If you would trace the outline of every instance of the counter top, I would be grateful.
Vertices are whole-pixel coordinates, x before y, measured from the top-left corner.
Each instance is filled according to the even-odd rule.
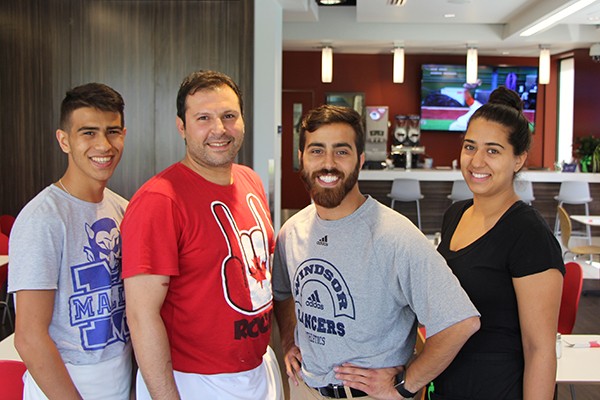
[[[414,179],[422,181],[451,181],[463,179],[460,170],[442,169],[417,169],[407,170],[400,168],[395,169],[377,170],[361,170],[359,176],[359,180],[366,181],[389,181],[397,178]],[[517,179],[539,182],[560,183],[566,181],[583,181],[591,183],[600,183],[600,173],[557,172],[553,171],[537,170],[524,170],[518,174]]]

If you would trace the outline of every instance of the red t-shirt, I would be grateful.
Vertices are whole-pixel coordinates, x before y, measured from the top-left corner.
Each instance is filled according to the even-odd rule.
[[[171,347],[173,368],[178,371],[202,374],[231,373],[250,370],[260,365],[270,338],[270,322],[272,310],[271,276],[274,235],[263,187],[257,175],[249,168],[239,165],[233,165],[233,185],[222,186],[209,182],[181,163],[177,163],[152,178],[139,189],[130,202],[121,226],[123,267],[123,279],[139,274],[170,275],[169,289],[161,310]]]

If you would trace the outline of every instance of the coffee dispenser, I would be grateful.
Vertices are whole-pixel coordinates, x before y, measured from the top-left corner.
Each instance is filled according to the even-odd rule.
[[[365,161],[365,168],[370,169],[379,169],[384,168],[388,149],[388,129],[389,127],[388,106],[366,106],[366,113],[367,115],[366,120]]]
[[[392,140],[392,144],[395,146],[399,145],[408,144],[404,142],[406,142],[408,137],[408,116],[404,115],[395,115],[395,127]]]
[[[408,115],[408,129],[407,138],[409,146],[420,146],[421,129],[420,128],[420,115]]]
[[[420,145],[420,137],[421,133],[420,126],[420,115],[398,115],[395,117],[396,125],[394,131],[390,154],[395,167],[409,170],[418,166],[418,155],[425,153],[425,148]]]

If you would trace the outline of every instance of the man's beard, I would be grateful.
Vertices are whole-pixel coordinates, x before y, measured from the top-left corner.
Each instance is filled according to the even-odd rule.
[[[323,169],[316,171],[309,175],[304,169],[302,163],[300,172],[302,180],[306,189],[309,193],[314,203],[325,208],[334,208],[340,205],[346,196],[357,183],[360,169],[358,162],[356,166],[351,174],[347,177],[340,171],[336,169]],[[333,188],[325,188],[321,187],[316,183],[317,177],[324,175],[333,175],[338,177],[343,183]]]

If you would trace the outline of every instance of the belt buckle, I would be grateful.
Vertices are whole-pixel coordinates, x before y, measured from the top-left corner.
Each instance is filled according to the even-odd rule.
[[[341,386],[342,393],[344,393],[344,397],[340,397],[340,391],[339,393],[340,387],[340,385],[335,384],[331,384],[332,390],[333,390],[334,398],[338,399],[342,398],[346,398],[343,386]]]

